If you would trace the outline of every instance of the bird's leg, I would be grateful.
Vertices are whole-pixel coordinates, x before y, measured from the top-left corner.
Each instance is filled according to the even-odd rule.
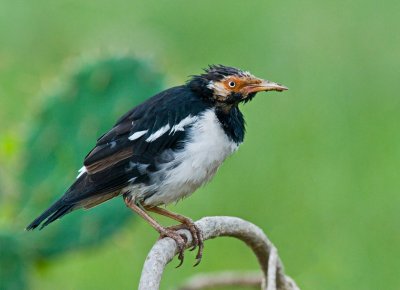
[[[152,226],[161,236],[165,237],[169,237],[173,239],[176,243],[178,248],[179,253],[178,258],[180,262],[178,266],[179,268],[182,264],[184,259],[184,252],[186,243],[185,238],[172,229],[166,228],[161,225],[154,219],[139,205],[137,203],[134,199],[130,197],[124,196],[124,200],[127,206],[128,207],[138,214]]]
[[[196,266],[201,262],[204,245],[202,233],[200,229],[196,225],[193,220],[189,218],[179,214],[171,212],[165,209],[158,207],[147,207],[146,209],[149,211],[168,217],[177,221],[181,223],[180,225],[169,227],[169,229],[175,230],[183,229],[187,229],[191,232],[193,239],[193,243],[194,245],[191,250],[194,250],[198,246],[198,251],[196,257],[197,262],[193,265]]]

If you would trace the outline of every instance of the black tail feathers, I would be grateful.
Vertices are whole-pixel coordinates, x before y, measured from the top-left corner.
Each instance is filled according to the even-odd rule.
[[[70,212],[74,209],[74,204],[67,204],[61,199],[57,201],[49,208],[38,217],[30,224],[26,227],[26,230],[33,230],[36,228],[40,225],[41,225],[40,230],[52,222]]]

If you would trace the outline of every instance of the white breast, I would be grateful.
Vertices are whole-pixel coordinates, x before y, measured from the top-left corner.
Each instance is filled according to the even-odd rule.
[[[203,113],[193,125],[189,129],[188,134],[189,138],[183,149],[177,152],[173,161],[167,164],[157,173],[161,178],[157,188],[152,188],[156,193],[144,200],[146,205],[154,205],[167,204],[178,200],[192,193],[199,187],[212,178],[223,161],[237,149],[238,145],[234,142],[230,140],[223,130],[220,123],[217,118],[213,109],[209,109]],[[141,188],[139,195],[147,196],[145,192],[149,189]],[[132,192],[133,196],[136,193]]]

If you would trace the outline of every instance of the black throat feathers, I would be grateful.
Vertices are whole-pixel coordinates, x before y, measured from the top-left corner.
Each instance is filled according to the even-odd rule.
[[[221,124],[224,131],[228,136],[231,140],[238,144],[242,143],[244,139],[245,131],[245,122],[242,114],[237,106],[233,106],[230,110],[227,111],[220,108],[216,107],[216,115]]]

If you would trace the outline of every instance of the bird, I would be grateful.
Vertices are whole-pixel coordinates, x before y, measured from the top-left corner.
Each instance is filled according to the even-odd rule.
[[[202,233],[191,218],[169,211],[163,206],[180,200],[190,195],[200,187],[211,180],[224,160],[238,149],[244,140],[245,130],[245,120],[238,106],[252,100],[258,92],[276,91],[280,92],[289,89],[283,85],[256,77],[249,72],[237,68],[218,64],[209,66],[200,74],[190,76],[186,83],[164,90],[130,110],[120,118],[110,130],[97,139],[95,146],[85,157],[77,178],[61,197],[27,226],[25,230],[32,230],[38,227],[42,229],[54,221],[77,209],[89,209],[115,197],[122,196],[126,206],[143,218],[163,237],[170,237],[177,243],[179,266],[183,263],[186,240],[177,230],[188,229],[193,237],[193,246],[191,250],[198,248],[195,266],[202,260],[204,244]],[[149,212],[165,216],[179,222],[177,226],[164,227],[151,216]]]

